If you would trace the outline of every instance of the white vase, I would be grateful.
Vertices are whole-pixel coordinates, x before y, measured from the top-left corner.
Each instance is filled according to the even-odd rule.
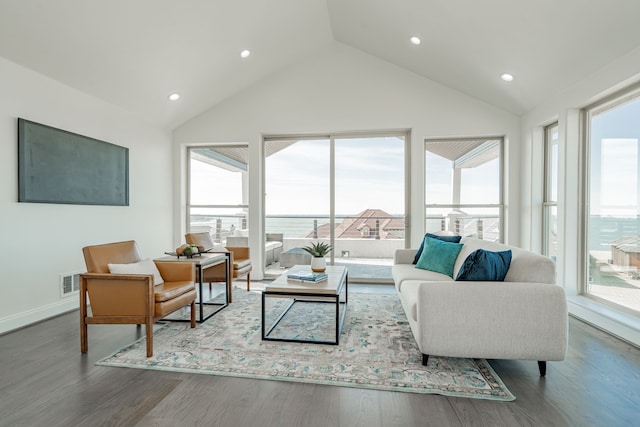
[[[324,257],[313,257],[311,261],[311,268],[313,272],[324,272],[326,269],[326,261]]]

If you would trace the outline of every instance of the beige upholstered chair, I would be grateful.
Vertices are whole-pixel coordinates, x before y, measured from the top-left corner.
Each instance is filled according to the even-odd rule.
[[[250,257],[250,252],[248,247],[226,247],[225,249],[230,252],[231,257],[228,275],[235,279],[246,276],[247,286],[247,291],[250,291],[250,274],[252,267]],[[196,245],[203,249],[209,249],[214,248],[212,251],[215,252],[214,244],[208,231],[198,233],[187,233],[185,236],[186,243]],[[203,272],[203,282],[207,282],[211,285],[212,282],[221,282],[226,280],[224,265],[220,265],[205,269]],[[232,301],[232,290],[228,289],[229,300]]]
[[[81,352],[88,352],[87,324],[146,324],[147,357],[153,356],[153,322],[185,306],[190,306],[191,316],[191,328],[195,327],[196,314],[195,303],[197,294],[194,282],[195,270],[192,262],[159,262],[143,261],[135,240],[84,247],[83,252],[88,273],[80,275]],[[131,270],[147,270],[142,273],[111,274],[109,264],[113,264],[111,269]],[[156,284],[159,280],[154,279],[154,271],[148,273],[149,267],[153,270],[154,264],[164,283]],[[88,314],[87,295],[90,303],[91,315]]]

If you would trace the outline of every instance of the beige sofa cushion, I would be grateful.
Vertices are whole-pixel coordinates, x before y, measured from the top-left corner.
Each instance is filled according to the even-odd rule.
[[[392,269],[392,275],[396,288],[400,293],[404,281],[408,280],[425,281],[453,281],[453,279],[447,275],[440,273],[416,268],[416,266],[412,264],[396,264]]]

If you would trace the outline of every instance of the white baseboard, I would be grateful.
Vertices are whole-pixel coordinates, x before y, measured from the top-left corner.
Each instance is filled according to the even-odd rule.
[[[2,318],[0,318],[0,334],[8,332],[64,313],[73,310],[78,309],[79,305],[79,301],[77,295],[76,296],[63,299],[55,303]]]

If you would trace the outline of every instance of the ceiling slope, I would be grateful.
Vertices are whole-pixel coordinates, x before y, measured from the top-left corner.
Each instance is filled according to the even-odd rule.
[[[523,114],[550,97],[593,73],[611,61],[640,46],[640,26],[636,23],[640,12],[640,1],[634,0],[527,0],[407,0],[397,1],[345,0],[327,0],[330,22],[335,39],[410,70],[418,74],[517,114]],[[505,72],[515,76],[514,82],[506,83],[499,78]],[[414,34],[423,40],[419,46],[411,45],[408,41]]]
[[[484,0],[179,0],[0,0],[0,56],[134,113],[170,130],[274,73],[308,57],[335,40],[515,114],[523,114],[550,97],[586,77],[640,45],[640,0]],[[502,82],[498,76],[507,71],[516,77],[512,83]],[[412,34],[421,37],[422,45],[414,46],[407,41]],[[166,97],[176,91],[183,97],[177,102],[169,102]],[[239,58],[243,48],[252,50],[249,59]]]

